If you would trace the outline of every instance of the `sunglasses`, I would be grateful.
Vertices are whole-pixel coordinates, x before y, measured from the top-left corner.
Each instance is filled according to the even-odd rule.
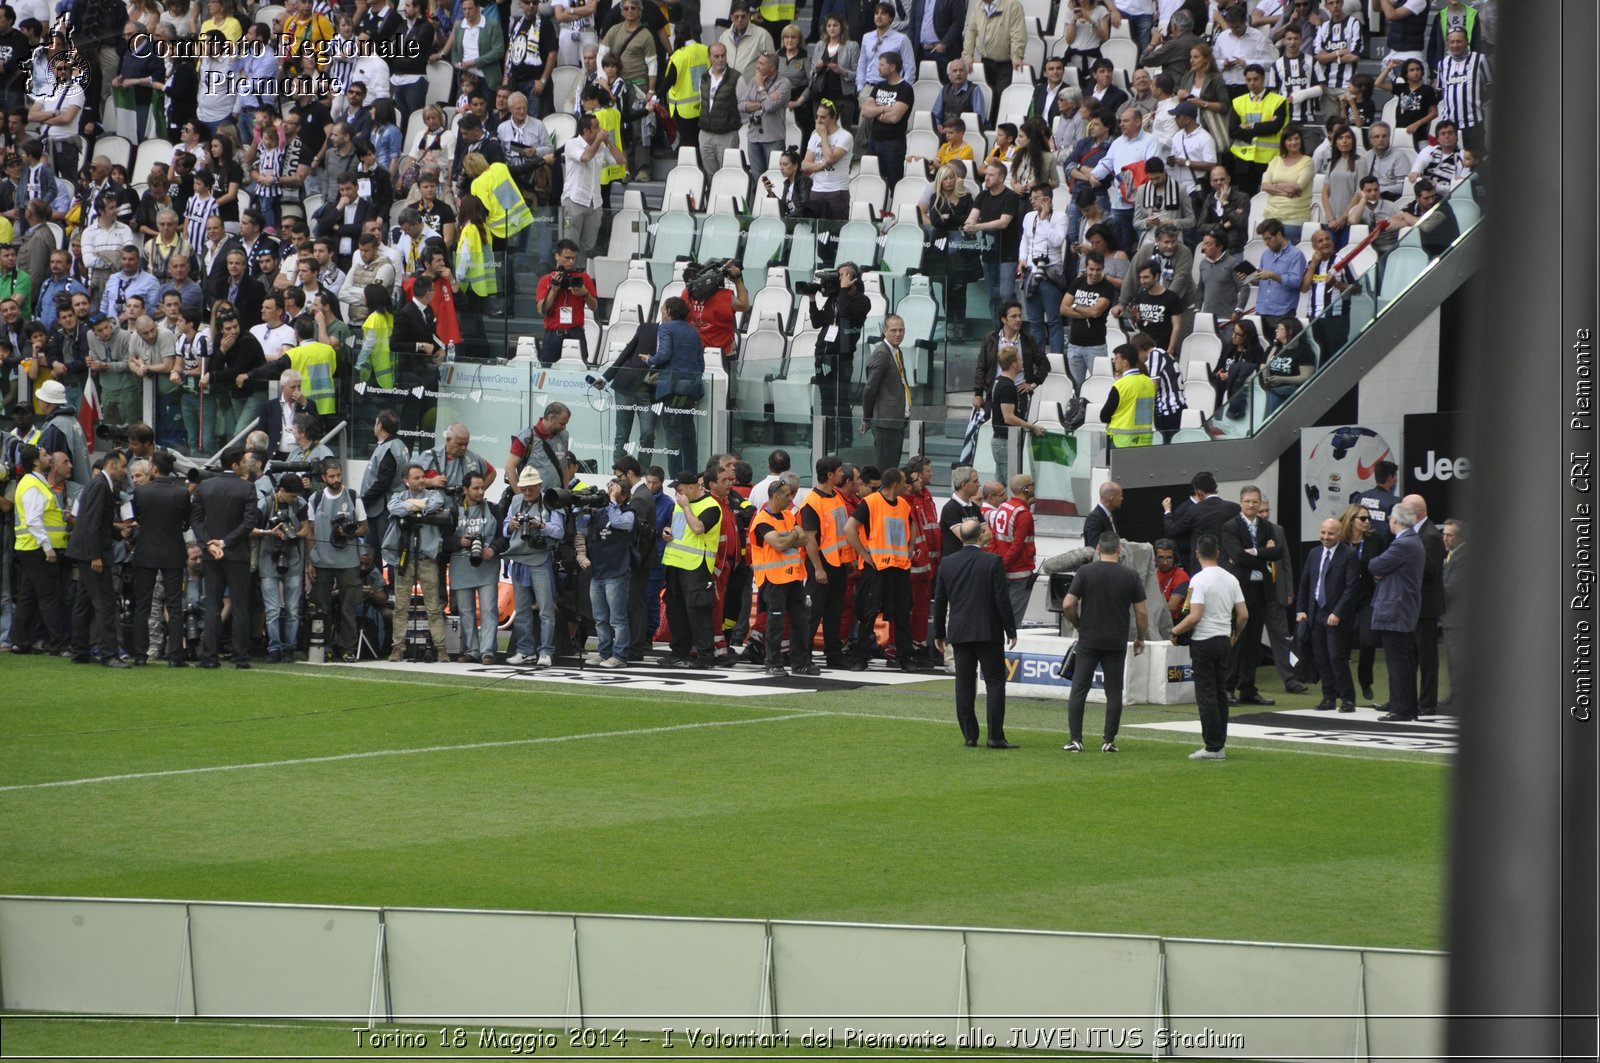
[[[1370,523],[1370,517],[1366,516],[1359,516],[1354,519],[1359,522]]]

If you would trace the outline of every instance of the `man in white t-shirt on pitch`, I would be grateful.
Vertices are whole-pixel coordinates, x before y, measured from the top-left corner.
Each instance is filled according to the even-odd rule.
[[[1183,634],[1191,634],[1189,646],[1192,661],[1194,686],[1205,746],[1188,757],[1193,760],[1224,760],[1228,715],[1226,677],[1233,644],[1249,617],[1239,580],[1220,566],[1218,537],[1208,534],[1198,537],[1194,548],[1200,569],[1190,580],[1188,614],[1173,627],[1173,645],[1178,645]]]

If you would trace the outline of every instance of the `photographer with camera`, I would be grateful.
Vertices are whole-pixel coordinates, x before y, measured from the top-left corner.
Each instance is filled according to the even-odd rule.
[[[476,472],[485,476],[486,480],[492,481],[495,471],[493,465],[469,448],[471,434],[466,425],[458,422],[446,428],[444,444],[418,455],[418,462],[425,471],[425,483],[428,488],[441,491],[453,500],[459,500],[468,473]]]
[[[333,635],[327,657],[328,663],[337,663],[344,659],[355,660],[357,656],[356,608],[360,600],[359,556],[357,539],[367,530],[365,507],[355,493],[345,488],[339,461],[330,457],[324,461],[321,473],[325,489],[312,496],[309,509],[312,526],[310,538],[311,554],[304,570],[313,590],[316,603]],[[336,589],[339,597],[338,623],[333,625],[333,599]]]
[[[796,293],[812,297],[809,312],[812,325],[818,329],[815,351],[823,411],[831,420],[826,438],[828,451],[836,452],[851,445],[852,409],[850,399],[856,349],[871,305],[865,294],[858,265],[845,261],[834,270],[818,273],[815,282],[795,282]]]
[[[630,570],[635,568],[637,511],[630,505],[630,489],[621,479],[614,479],[607,485],[604,508],[589,508],[579,517],[579,530],[586,538],[590,580],[590,599],[598,643],[595,663],[602,668],[627,667],[627,656],[632,640],[630,609]]]
[[[267,663],[293,663],[297,647],[306,567],[303,540],[310,535],[309,507],[302,497],[302,479],[297,473],[284,473],[278,476],[272,495],[259,503],[262,524],[251,533],[260,541],[258,572],[261,587],[267,642]]]
[[[495,665],[498,646],[498,590],[501,554],[507,545],[500,533],[500,522],[493,508],[484,498],[487,482],[482,474],[470,473],[465,482],[462,503],[456,513],[455,525],[451,533],[450,586],[454,597],[455,611],[460,620],[463,661],[479,660],[485,665]]]
[[[540,419],[512,439],[505,477],[507,486],[514,488],[524,465],[537,471],[542,481],[549,486],[559,486],[568,482],[563,456],[569,451],[570,439],[567,429],[571,414],[569,407],[557,400],[546,405]]]
[[[517,496],[509,502],[502,530],[506,543],[504,557],[509,563],[508,574],[514,588],[515,616],[511,655],[506,664],[550,667],[553,663],[557,613],[553,550],[565,537],[565,519],[563,513],[547,508],[543,500],[544,480],[533,467],[521,469],[517,483]],[[532,615],[536,606],[540,617],[536,643]]]
[[[688,321],[697,329],[703,348],[715,348],[721,352],[724,371],[732,378],[736,339],[736,316],[751,309],[751,301],[742,276],[742,268],[730,259],[709,261],[697,267],[692,261],[684,267],[685,295],[689,310]],[[728,404],[732,407],[731,389]],[[732,290],[727,287],[729,280],[733,285]]]
[[[131,560],[134,594],[131,651],[135,665],[145,665],[150,654],[151,626],[147,621],[159,581],[165,633],[165,651],[170,667],[185,667],[182,628],[183,606],[183,571],[187,555],[184,533],[189,529],[190,499],[186,486],[172,476],[176,465],[170,452],[158,451],[149,458],[153,473],[149,482],[133,489],[133,513],[139,532]]]
[[[372,429],[376,445],[368,461],[359,490],[362,501],[368,512],[369,530],[368,541],[381,547],[385,539],[389,520],[388,501],[396,493],[404,488],[404,471],[410,460],[409,449],[399,436],[400,418],[394,409],[385,408],[377,412]]]
[[[414,586],[421,585],[428,627],[437,654],[445,647],[445,633],[440,560],[444,531],[455,524],[451,505],[444,492],[428,486],[426,468],[413,461],[404,467],[404,487],[388,499],[388,514],[391,519],[382,544],[383,561],[393,568],[396,601],[409,604]],[[406,653],[405,640],[396,634],[389,658],[392,663],[404,660]]]
[[[539,280],[535,293],[538,308],[543,317],[544,335],[540,343],[539,356],[542,365],[548,369],[561,359],[563,341],[569,337],[578,340],[583,362],[587,364],[589,357],[584,330],[586,308],[590,313],[598,310],[597,290],[593,279],[577,266],[579,246],[569,238],[557,242],[555,249],[555,268]]]

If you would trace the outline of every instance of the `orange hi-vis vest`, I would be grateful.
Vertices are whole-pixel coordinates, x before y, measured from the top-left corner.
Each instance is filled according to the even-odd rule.
[[[797,514],[791,509],[775,515],[764,507],[753,520],[749,539],[751,562],[756,586],[760,587],[769,582],[784,584],[800,582],[806,578],[803,543],[787,549],[779,549],[765,543],[765,535],[769,532],[785,533],[798,526]]]
[[[844,531],[850,512],[841,494],[837,491],[831,496],[826,496],[813,489],[808,495],[804,504],[816,513],[820,529],[818,547],[820,554],[827,565],[837,567],[852,563],[857,559],[856,551],[846,538]]]
[[[875,568],[909,570],[911,566],[911,523],[913,516],[909,500],[902,497],[892,504],[879,492],[865,498],[870,522],[864,540]]]

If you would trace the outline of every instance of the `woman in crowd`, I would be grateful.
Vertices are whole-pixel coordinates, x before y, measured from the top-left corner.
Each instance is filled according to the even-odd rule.
[[[928,203],[919,205],[922,224],[929,228],[936,250],[943,239],[944,254],[933,253],[928,263],[930,276],[944,279],[947,328],[950,340],[964,340],[966,335],[966,287],[982,273],[976,242],[962,232],[962,227],[972,210],[973,198],[966,186],[964,165],[952,163],[940,167],[935,176]]]
[[[1264,363],[1265,355],[1254,321],[1243,319],[1235,323],[1229,337],[1229,342],[1210,374],[1217,396],[1217,411],[1221,411],[1249,382],[1255,371]]]
[[[1315,368],[1315,361],[1310,344],[1301,337],[1304,327],[1298,317],[1284,317],[1277,325],[1273,344],[1266,353],[1263,365],[1258,376],[1267,393],[1266,411],[1269,415],[1285,402],[1295,391],[1311,378]]]
[[[1359,190],[1360,172],[1356,136],[1352,128],[1340,125],[1332,136],[1332,151],[1325,180],[1320,195],[1324,227],[1332,233],[1336,250],[1342,250],[1349,242],[1349,224],[1347,215]]]
[[[1264,218],[1275,219],[1283,223],[1287,237],[1291,243],[1299,243],[1305,224],[1310,220],[1314,169],[1310,158],[1304,151],[1303,134],[1298,127],[1290,126],[1281,134],[1280,153],[1269,162],[1260,189],[1269,195],[1263,214]]]
[[[1201,124],[1212,136],[1219,146],[1231,144],[1227,118],[1231,108],[1231,99],[1226,85],[1217,69],[1211,46],[1201,40],[1191,47],[1189,68],[1178,83],[1176,97],[1178,102],[1191,102],[1199,108]]]
[[[784,27],[780,35],[779,50],[775,53],[778,75],[789,82],[789,98],[786,106],[794,115],[796,125],[800,131],[800,143],[806,142],[814,128],[815,116],[815,102],[809,98],[812,69],[812,62],[805,46],[803,30],[798,23],[791,23]]]
[[[837,14],[830,14],[824,23],[822,38],[810,48],[811,82],[807,95],[808,103],[818,107],[825,101],[832,101],[835,125],[853,126],[856,112],[856,90],[855,77],[859,59],[859,44],[850,41],[843,17]]]
[[[1019,130],[1017,144],[1010,169],[1010,187],[1021,196],[1028,196],[1036,187],[1055,188],[1060,184],[1062,166],[1055,153],[1050,150],[1049,132],[1041,118],[1035,116],[1027,120]]]

